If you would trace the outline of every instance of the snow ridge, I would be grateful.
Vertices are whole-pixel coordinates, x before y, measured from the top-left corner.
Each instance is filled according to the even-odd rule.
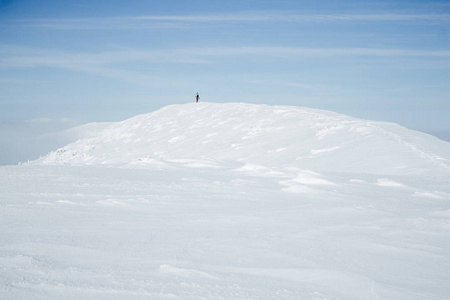
[[[231,163],[261,165],[268,167],[295,167],[320,171],[380,173],[384,174],[425,173],[448,172],[450,168],[450,145],[434,137],[407,129],[395,124],[370,121],[353,118],[332,112],[313,109],[285,106],[272,106],[237,103],[220,104],[216,103],[199,103],[168,106],[152,113],[140,115],[112,125],[92,137],[78,141],[51,153],[37,162],[43,164],[98,165],[123,165],[141,167],[158,167],[190,162],[191,165],[217,167]]]
[[[445,162],[449,162],[449,160],[436,155],[431,153],[424,149],[419,146],[407,141],[403,137],[398,134],[394,133],[393,131],[389,131],[383,128],[379,127],[377,129],[382,133],[392,138],[402,144],[406,147],[410,149],[414,153],[423,158],[431,163],[441,167],[445,169],[450,170],[450,165]]]

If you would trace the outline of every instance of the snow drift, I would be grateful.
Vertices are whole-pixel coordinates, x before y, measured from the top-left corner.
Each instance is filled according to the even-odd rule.
[[[270,106],[238,103],[224,104],[202,103],[169,106],[152,113],[140,115],[108,127],[97,135],[64,147],[39,160],[43,164],[100,165],[134,165],[156,167],[172,163],[187,163],[194,161],[197,166],[219,167],[225,163],[239,162],[258,166],[273,167],[296,167],[321,171],[356,172],[390,174],[399,174],[448,173],[450,169],[450,144],[429,135],[409,130],[398,125],[357,119],[331,112],[313,109],[282,106]]]

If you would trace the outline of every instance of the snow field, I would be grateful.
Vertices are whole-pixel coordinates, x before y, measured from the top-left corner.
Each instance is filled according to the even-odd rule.
[[[450,251],[450,197],[449,144],[395,125],[354,119],[329,112],[305,109],[253,105],[200,103],[196,105],[173,106],[112,125],[93,137],[81,140],[56,151],[34,163],[0,168],[0,295],[2,299],[321,299],[448,299],[450,295],[449,279]]]

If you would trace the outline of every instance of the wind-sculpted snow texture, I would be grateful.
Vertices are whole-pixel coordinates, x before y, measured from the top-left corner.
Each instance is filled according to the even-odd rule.
[[[169,106],[150,114],[141,115],[108,127],[97,136],[79,141],[60,149],[41,160],[43,164],[99,165],[97,164],[159,165],[168,163],[191,164],[202,166],[220,167],[223,163],[240,161],[244,163],[272,167],[296,166],[302,168],[327,171],[402,174],[406,172],[416,174],[431,171],[433,174],[450,171],[450,163],[447,143],[428,135],[408,130],[397,125],[356,119],[330,112],[311,109],[279,106],[267,106],[247,104],[223,104],[202,103],[202,104]]]
[[[397,125],[356,119],[330,112],[301,108],[238,104],[201,103],[172,106],[111,125],[95,135],[64,147],[33,163],[0,168],[0,299],[344,299],[450,299],[450,144],[427,135],[405,129]]]

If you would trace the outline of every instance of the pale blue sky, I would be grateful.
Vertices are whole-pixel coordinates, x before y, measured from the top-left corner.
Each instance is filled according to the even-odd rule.
[[[66,117],[79,123],[95,121],[118,121],[171,104],[193,102],[195,93],[200,92],[201,101],[224,102],[245,102],[302,106],[331,110],[357,117],[398,123],[409,128],[425,131],[450,131],[450,3],[446,1],[309,1],[290,0],[270,1],[245,0],[217,1],[212,0],[176,1],[110,0],[106,1],[78,0],[0,0],[0,121],[9,122],[41,118],[61,119]]]

